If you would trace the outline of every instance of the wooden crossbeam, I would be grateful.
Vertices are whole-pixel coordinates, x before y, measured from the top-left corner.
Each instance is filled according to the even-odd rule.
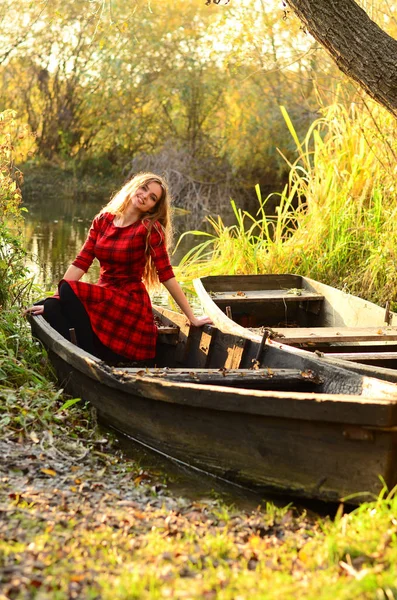
[[[397,352],[390,351],[392,352],[368,352],[330,353],[327,352],[323,354],[327,357],[342,359],[344,360],[360,362],[360,361],[373,362],[384,361],[384,362],[397,360]]]
[[[279,328],[269,329],[271,338],[280,342],[293,343],[302,343],[333,342],[348,342],[381,341],[393,341],[397,340],[397,327],[381,326],[375,327],[336,327],[298,328]]]
[[[305,382],[315,384],[321,384],[323,381],[317,374],[310,370],[305,371],[297,369],[268,368],[262,369],[203,369],[198,368],[186,369],[147,369],[123,368],[122,372],[131,376],[147,378],[160,378],[169,381],[192,382],[200,383],[226,385],[244,384],[266,382],[277,382],[289,384],[300,382]]]
[[[248,290],[221,292],[211,293],[212,299],[219,305],[227,302],[234,304],[236,303],[253,302],[263,303],[279,301],[287,302],[320,301],[324,300],[324,296],[319,293],[301,289],[291,290],[283,290],[278,289],[274,290]]]

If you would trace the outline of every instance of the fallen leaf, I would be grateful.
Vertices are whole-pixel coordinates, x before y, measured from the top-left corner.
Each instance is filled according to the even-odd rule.
[[[301,374],[302,378],[311,379],[315,378],[314,377],[314,372],[309,369],[306,371],[302,371]]]
[[[86,579],[86,575],[84,574],[75,574],[77,575],[72,575],[70,579],[73,582],[81,582],[85,580]]]
[[[47,468],[43,468],[42,467],[41,472],[52,477],[54,477],[58,474],[52,469]]]
[[[40,441],[36,433],[37,432],[32,431],[29,435],[31,440],[36,444]]]

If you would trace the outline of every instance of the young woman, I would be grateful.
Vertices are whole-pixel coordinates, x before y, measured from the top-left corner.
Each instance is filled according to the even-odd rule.
[[[162,282],[193,326],[201,326],[212,321],[207,317],[196,317],[174,275],[166,248],[171,240],[170,195],[165,181],[153,173],[140,173],[132,178],[95,217],[83,248],[67,270],[59,286],[57,295],[27,309],[26,313],[44,316],[49,323],[66,338],[70,340],[69,329],[75,328],[78,345],[89,352],[107,361],[147,361],[155,357],[157,333],[150,300],[146,287],[151,287],[158,281]],[[97,285],[80,281],[95,257],[100,261],[100,276]]]

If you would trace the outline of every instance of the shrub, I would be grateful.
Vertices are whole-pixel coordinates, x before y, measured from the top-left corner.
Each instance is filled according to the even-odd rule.
[[[22,198],[20,187],[22,183],[22,174],[16,167],[14,163],[14,137],[24,138],[25,133],[19,133],[14,111],[6,110],[0,114],[0,304],[3,308],[12,305],[21,303],[23,297],[31,284],[25,264],[25,253],[22,240],[22,228],[23,220],[21,204]]]

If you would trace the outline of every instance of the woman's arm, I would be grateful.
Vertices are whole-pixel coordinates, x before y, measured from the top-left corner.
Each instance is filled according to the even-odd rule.
[[[206,316],[200,317],[195,316],[191,307],[182,289],[177,281],[175,277],[174,277],[163,282],[163,284],[169,292],[183,312],[189,320],[192,325],[199,327],[205,324],[213,324],[210,318]]]
[[[150,234],[150,250],[152,258],[155,264],[159,279],[164,285],[193,326],[199,327],[205,324],[212,324],[211,320],[208,316],[196,317],[183,291],[175,277],[172,269],[168,253],[165,246],[164,237],[154,226]]]
[[[68,268],[65,273],[63,279],[71,281],[79,281],[84,274],[86,272],[80,268],[77,267],[72,264]]]

